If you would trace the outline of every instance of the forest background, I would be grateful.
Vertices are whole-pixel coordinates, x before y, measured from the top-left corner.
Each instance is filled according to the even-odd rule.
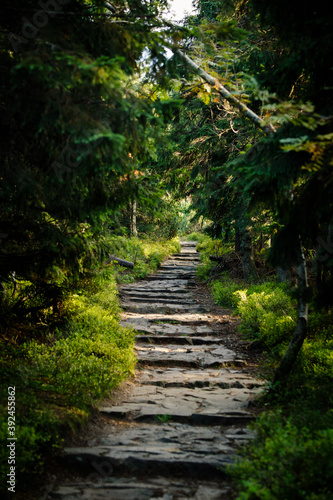
[[[294,487],[294,498],[330,498],[332,479],[332,303],[333,299],[332,180],[332,146],[333,130],[332,71],[333,33],[328,0],[314,5],[282,0],[195,0],[196,13],[177,23],[167,20],[167,0],[90,1],[86,0],[4,1],[1,6],[0,30],[0,176],[1,375],[5,402],[8,382],[22,389],[17,399],[18,417],[16,431],[22,446],[19,467],[22,477],[40,473],[50,448],[60,447],[65,431],[86,420],[94,404],[134,370],[133,333],[119,328],[116,281],[137,279],[156,269],[165,256],[178,248],[177,235],[201,229],[205,235],[197,235],[203,255],[202,279],[210,282],[217,303],[234,307],[243,319],[243,334],[266,352],[266,375],[272,384],[265,402],[275,408],[272,416],[265,415],[258,424],[258,442],[236,471],[242,498],[285,498]],[[136,262],[134,272],[119,273],[115,265],[103,266],[110,253]],[[7,439],[7,402],[1,411],[1,439]],[[7,462],[1,462],[1,474],[5,474]],[[207,257],[213,253],[217,266]]]

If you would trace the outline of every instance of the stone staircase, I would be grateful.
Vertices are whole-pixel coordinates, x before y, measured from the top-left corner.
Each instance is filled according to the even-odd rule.
[[[206,313],[205,307],[196,300],[192,291],[196,269],[199,259],[195,242],[181,242],[182,251],[166,261],[157,273],[140,282],[120,287],[120,294],[124,313],[120,324],[137,330],[136,350],[138,361],[135,382],[130,384],[131,389],[120,402],[111,406],[102,406],[99,410],[103,416],[110,419],[109,435],[94,439],[90,446],[65,448],[62,459],[69,470],[78,471],[83,479],[61,485],[49,493],[48,499],[75,500],[83,499],[100,500],[183,500],[188,499],[209,500],[230,498],[231,490],[225,478],[225,467],[233,461],[237,448],[253,436],[246,426],[254,417],[248,407],[249,400],[261,392],[263,383],[241,372],[245,362],[232,350],[225,347],[223,338],[215,333],[212,317]]]

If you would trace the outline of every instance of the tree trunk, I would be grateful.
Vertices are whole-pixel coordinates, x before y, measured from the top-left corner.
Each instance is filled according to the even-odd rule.
[[[250,229],[247,225],[245,226],[240,226],[239,230],[240,242],[240,252],[242,260],[243,277],[245,281],[251,281],[256,277],[256,273],[254,264],[252,258],[252,239]]]
[[[104,264],[108,264],[112,262],[112,261],[116,261],[118,264],[124,267],[131,268],[133,269],[134,267],[134,263],[129,261],[124,260],[112,255],[109,255],[109,260]]]
[[[240,233],[239,229],[237,227],[235,230],[235,252],[240,252],[241,248]]]
[[[133,200],[131,204],[131,236],[137,237],[138,233],[137,228],[137,201],[135,200]]]
[[[279,283],[283,283],[289,280],[290,278],[290,270],[284,268],[280,266],[278,266],[277,271],[277,282]]]
[[[279,385],[284,384],[293,367],[300,350],[306,337],[307,331],[308,314],[307,293],[307,272],[306,265],[301,243],[301,239],[299,237],[298,260],[296,270],[297,274],[298,302],[298,306],[297,323],[295,331],[283,358],[275,374],[272,389],[273,391],[277,383]]]

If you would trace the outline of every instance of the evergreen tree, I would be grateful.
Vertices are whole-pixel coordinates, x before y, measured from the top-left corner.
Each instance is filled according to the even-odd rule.
[[[158,21],[157,16],[166,1],[145,1],[113,2],[75,0],[11,1],[4,0],[1,5],[0,63],[1,67],[0,84],[1,115],[0,120],[0,232],[2,236],[0,252],[0,281],[6,281],[14,271],[21,277],[46,284],[58,283],[80,271],[102,252],[100,236],[112,221],[114,214],[133,197],[133,183],[127,181],[152,152],[151,137],[147,137],[146,128],[152,124],[157,132],[163,113],[158,102],[141,95],[137,78],[143,54],[148,50],[152,56],[156,72],[164,60],[164,49],[160,47],[160,34],[152,30]]]

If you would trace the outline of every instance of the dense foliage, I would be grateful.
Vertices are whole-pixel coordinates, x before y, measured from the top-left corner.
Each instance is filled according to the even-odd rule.
[[[116,220],[120,210],[141,194],[138,183],[149,182],[143,164],[154,151],[154,138],[172,101],[166,105],[144,89],[138,78],[140,62],[144,51],[156,52],[159,35],[151,30],[156,14],[165,2],[129,2],[126,13],[122,12],[121,3],[115,3],[115,12],[108,10],[102,1],[88,2],[81,0],[46,2],[44,11],[37,2],[6,1],[1,4],[0,64],[1,134],[0,230],[1,236],[0,275],[3,284],[10,283],[12,271],[18,276],[49,287],[51,296],[56,293],[55,286],[76,275],[107,253],[102,235],[118,226]]]

